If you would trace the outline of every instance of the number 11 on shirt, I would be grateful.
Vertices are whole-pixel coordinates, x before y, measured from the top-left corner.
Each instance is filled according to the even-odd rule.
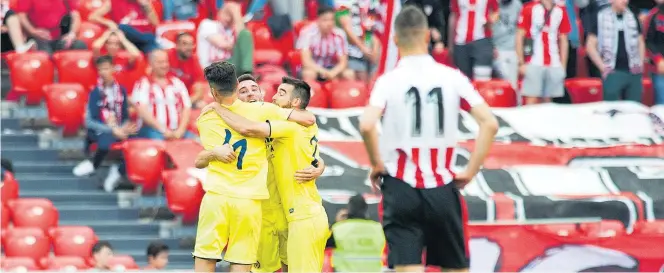
[[[232,144],[232,147],[233,151],[237,150],[238,148],[240,149],[239,153],[237,157],[237,163],[236,165],[238,170],[242,170],[243,158],[246,152],[247,148],[247,140],[245,139],[241,139]],[[223,144],[229,144],[232,137],[232,134],[229,129],[225,129],[225,139]]]
[[[419,91],[416,87],[412,87],[406,94],[406,101],[411,103],[412,111],[411,109],[413,123],[412,134],[413,137],[417,137],[421,136],[422,130],[422,118],[423,106],[421,100]],[[437,127],[436,136],[443,136],[444,132],[444,114],[443,103],[442,88],[436,87],[429,91],[427,95],[427,103],[432,104],[436,107],[437,115],[436,114],[437,122]]]

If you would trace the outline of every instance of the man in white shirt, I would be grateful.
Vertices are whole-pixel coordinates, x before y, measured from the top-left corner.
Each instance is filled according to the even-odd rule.
[[[198,28],[197,39],[197,54],[201,67],[204,68],[215,62],[222,61],[227,61],[234,64],[237,68],[238,74],[249,73],[253,72],[253,54],[254,47],[252,34],[245,28],[241,13],[241,8],[237,3],[228,2],[218,11],[216,20],[208,19],[202,20]]]
[[[469,79],[459,71],[437,63],[427,54],[430,37],[426,17],[418,8],[409,6],[402,10],[394,21],[395,41],[402,59],[395,68],[381,76],[374,85],[369,104],[360,120],[360,129],[372,164],[371,179],[374,187],[381,187],[384,209],[383,226],[389,247],[388,263],[399,272],[424,272],[422,261],[422,251],[426,247],[426,264],[447,270],[467,271],[469,264],[467,238],[464,230],[467,223],[466,205],[459,191],[478,173],[494,139],[498,124],[489,107],[474,88]],[[465,171],[457,174],[451,169],[454,165],[454,150],[457,145],[458,117],[462,109],[468,111],[477,122],[480,128],[475,147]],[[382,117],[382,134],[379,141],[376,125]]]

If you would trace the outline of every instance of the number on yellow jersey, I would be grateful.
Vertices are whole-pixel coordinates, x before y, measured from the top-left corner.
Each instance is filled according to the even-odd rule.
[[[314,146],[314,150],[312,155],[313,159],[313,160],[311,163],[311,165],[317,168],[318,166],[318,160],[316,157],[317,150],[318,146],[318,140],[315,135],[310,139],[310,144],[312,145],[316,145]],[[315,144],[314,143],[315,141]]]
[[[232,148],[234,152],[239,147],[240,151],[237,157],[237,161],[236,165],[238,170],[242,170],[243,159],[247,149],[247,140],[245,139],[241,139],[232,144]],[[225,129],[225,139],[223,144],[229,144],[231,137],[232,139],[232,134],[230,130],[229,129]]]

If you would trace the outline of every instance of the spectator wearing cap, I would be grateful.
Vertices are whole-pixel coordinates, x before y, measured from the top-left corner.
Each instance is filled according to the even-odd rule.
[[[91,159],[85,160],[78,164],[73,170],[73,174],[77,176],[86,176],[91,174],[100,167],[103,161],[110,152],[111,145],[119,141],[125,140],[137,132],[137,128],[135,124],[129,120],[128,108],[129,102],[127,96],[126,89],[118,84],[114,77],[114,71],[111,57],[107,55],[97,58],[95,61],[99,77],[97,86],[90,92],[86,114],[85,124],[88,130],[87,139],[88,143],[93,142],[97,142],[97,150]],[[112,165],[104,181],[104,190],[110,192],[114,190],[121,178],[125,173],[125,167],[123,162],[121,163]]]
[[[101,7],[91,13],[89,19],[91,21],[105,26],[111,31],[120,30],[125,34],[126,38],[138,47],[142,51],[147,53],[159,47],[156,41],[155,30],[160,21],[156,12],[150,0],[103,0]],[[106,14],[110,15],[110,19],[105,18]]]
[[[347,216],[338,218],[331,228],[332,233],[326,247],[335,247],[333,259],[335,271],[342,272],[382,272],[382,259],[383,249],[385,245],[385,238],[382,225],[375,221],[368,219],[368,206],[365,200],[360,193],[350,198],[347,209]]]
[[[643,63],[645,55],[645,45],[638,17],[628,7],[629,0],[612,0],[610,6],[604,8],[597,13],[597,18],[591,22],[586,43],[586,50],[589,57],[600,72],[603,80],[603,96],[605,101],[615,101],[623,99],[638,102],[642,101],[643,84],[642,83]]]
[[[143,270],[163,270],[167,267],[169,260],[168,261],[169,251],[169,247],[161,242],[151,242],[147,249],[147,259],[148,265]]]
[[[204,68],[215,62],[222,61],[227,61],[235,65],[238,73],[251,73],[253,70],[253,49],[254,47],[252,34],[245,28],[241,12],[241,6],[236,3],[226,3],[217,13],[216,20],[208,19],[202,20],[198,28],[197,37],[197,55],[199,59],[200,66]]]
[[[21,26],[20,20],[15,11],[11,10],[9,4],[9,0],[2,0],[0,3],[0,14],[1,16],[0,21],[2,21],[1,40],[0,45],[2,53],[11,51],[15,51],[17,53],[22,53],[27,51],[35,45],[34,40],[26,40],[26,37]]]
[[[110,261],[114,256],[113,250],[111,244],[107,241],[99,241],[92,248],[91,252],[93,267],[90,271],[111,271],[110,265]]]
[[[303,66],[302,77],[305,81],[322,80],[329,80],[334,79],[340,76],[344,73],[345,78],[354,78],[352,71],[345,72],[348,67],[348,42],[344,31],[336,27],[334,19],[335,11],[332,7],[323,6],[318,9],[316,23],[310,25],[303,30],[297,42],[297,47],[301,52],[301,58]]]
[[[497,57],[495,61],[496,67],[501,77],[509,82],[515,90],[518,88],[518,58],[515,49],[515,44],[518,18],[523,5],[520,0],[500,0],[499,20],[493,24],[493,42],[497,52]]]
[[[138,134],[139,137],[153,139],[164,140],[188,138],[194,138],[193,134],[187,130],[191,112],[191,103],[188,90],[183,82],[175,76],[170,74],[170,66],[167,52],[159,49],[150,53],[149,62],[151,69],[151,74],[140,79],[134,86],[132,97],[132,102],[135,103],[138,114],[142,122],[142,126]]]
[[[646,30],[644,31],[646,34],[646,44],[650,60],[654,66],[651,77],[655,93],[655,104],[664,104],[664,0],[656,0],[657,6],[651,10],[646,21]]]
[[[541,102],[550,102],[552,98],[564,97],[564,82],[566,75],[565,69],[568,59],[568,40],[567,35],[571,30],[566,9],[562,6],[557,5],[551,0],[542,0],[524,5],[522,9],[517,27],[516,44],[516,49],[519,66],[519,73],[524,76],[521,94],[526,97],[525,104],[533,104]]]
[[[357,78],[362,81],[367,82],[372,74],[376,71],[377,66],[380,60],[380,42],[373,32],[375,12],[378,7],[375,1],[350,0],[335,0],[336,8],[336,19],[338,27],[344,31],[349,43],[348,50],[348,69],[354,71]]]
[[[76,39],[81,21],[79,13],[76,10],[78,0],[59,0],[55,1],[33,0],[19,0],[17,4],[15,11],[18,14],[22,28],[27,32],[28,36],[36,41],[38,49],[50,52],[71,49],[85,49],[88,47],[81,41]]]
[[[494,52],[494,48],[491,39],[492,35],[491,28],[494,23],[498,21],[499,15],[498,11],[499,7],[497,0],[474,1],[470,0],[451,0],[451,14],[449,19],[450,29],[450,43],[449,50],[452,54],[454,63],[465,75],[474,80],[491,80]]]
[[[192,34],[188,32],[182,32],[176,36],[176,47],[168,50],[170,66],[170,72],[182,81],[190,92],[189,94],[193,105],[198,107],[202,107],[203,100],[202,102],[205,81],[202,69],[194,53],[194,38]]]

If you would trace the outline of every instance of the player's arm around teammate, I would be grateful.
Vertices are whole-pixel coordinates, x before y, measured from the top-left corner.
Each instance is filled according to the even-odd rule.
[[[234,130],[246,137],[266,138],[271,137],[272,129],[270,122],[257,122],[251,121],[217,104],[214,103],[207,106],[213,110]],[[288,109],[286,109],[292,111],[288,118],[290,120],[304,126],[312,126],[315,122],[315,116],[311,113],[307,111],[303,111]],[[266,104],[266,110],[273,111],[272,107],[280,108],[271,104]],[[209,109],[205,109],[202,111],[209,111]]]

